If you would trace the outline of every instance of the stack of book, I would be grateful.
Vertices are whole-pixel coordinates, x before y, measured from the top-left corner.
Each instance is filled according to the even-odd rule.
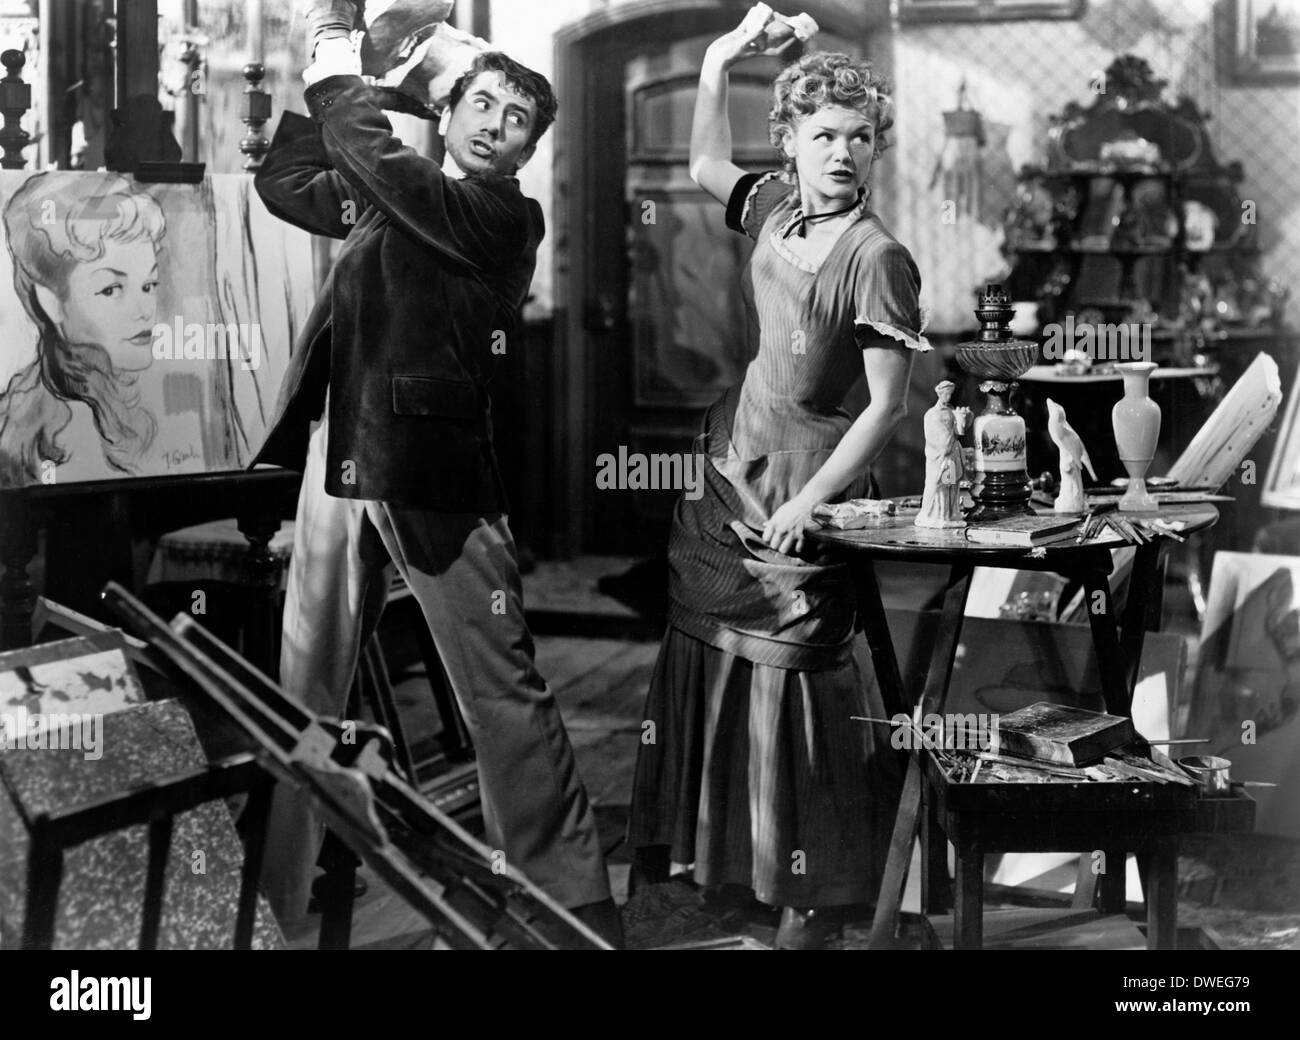
[[[967,767],[963,780],[976,783],[982,773],[985,782],[1146,782],[1173,783],[1194,788],[1195,782],[1171,764],[1148,754],[1130,718],[1041,701],[998,718],[989,750],[971,756],[988,769]]]
[[[1031,548],[1076,539],[1079,528],[1079,517],[1059,514],[1037,515],[1026,514],[997,520],[970,524],[966,529],[966,539],[970,542],[984,545]]]
[[[1135,741],[1139,737],[1131,719],[1047,702],[1039,702],[998,718],[996,729],[995,752],[1045,763],[1075,767],[1087,765]]]

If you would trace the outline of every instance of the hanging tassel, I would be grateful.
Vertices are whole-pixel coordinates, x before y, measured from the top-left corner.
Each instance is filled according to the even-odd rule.
[[[959,89],[957,110],[943,113],[946,136],[930,182],[930,190],[940,185],[943,198],[954,203],[957,215],[975,216],[980,212],[983,184],[982,148],[986,144],[980,113],[968,107],[964,79]]]

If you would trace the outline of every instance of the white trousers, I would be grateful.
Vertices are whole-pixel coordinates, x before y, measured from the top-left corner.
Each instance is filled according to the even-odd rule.
[[[322,422],[312,434],[298,505],[284,616],[280,682],[285,693],[320,715],[342,717],[360,652],[382,613],[393,565],[403,575],[421,609],[476,748],[487,843],[564,906],[574,907],[608,898],[609,888],[594,819],[555,700],[534,665],[534,644],[525,620],[515,546],[504,515],[435,512],[381,502],[341,499],[325,494],[326,423]],[[301,917],[324,831],[305,794],[280,783],[273,798],[262,888],[281,919]]]

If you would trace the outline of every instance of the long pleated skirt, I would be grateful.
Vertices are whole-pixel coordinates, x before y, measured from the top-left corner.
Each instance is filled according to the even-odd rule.
[[[634,848],[669,846],[673,861],[691,865],[701,885],[743,884],[770,905],[812,907],[874,902],[883,873],[905,764],[889,743],[890,729],[850,718],[885,715],[864,637],[854,634],[853,582],[845,564],[828,557],[785,557],[762,545],[752,500],[763,510],[787,490],[764,491],[777,462],[813,471],[821,459],[771,458],[752,464],[726,456],[727,413],[715,406],[699,445],[719,464],[706,466],[702,497],[679,500],[670,545],[670,621],[648,692],[632,797],[629,842]]]
[[[882,876],[901,784],[899,753],[888,746],[888,730],[849,719],[853,716],[883,716],[864,642],[856,643],[851,661],[835,671],[809,672],[755,664],[672,628],[664,639],[648,695],[646,715],[636,773],[629,837],[633,847],[670,846],[673,861],[693,865],[695,881],[706,886],[734,884],[750,887],[760,901],[777,906],[818,907],[874,902]]]

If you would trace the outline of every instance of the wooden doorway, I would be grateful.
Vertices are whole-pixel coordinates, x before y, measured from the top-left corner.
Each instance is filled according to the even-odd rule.
[[[567,114],[556,162],[557,239],[557,312],[556,457],[564,475],[556,489],[553,520],[564,551],[648,555],[663,549],[679,487],[597,489],[598,459],[688,455],[705,407],[741,378],[749,359],[739,276],[751,243],[725,228],[722,209],[695,187],[688,174],[689,135],[700,62],[709,41],[738,23],[748,4],[686,2],[674,7],[659,3],[616,6],[561,32],[557,39],[557,86]],[[734,159],[749,170],[772,169],[778,162],[766,128],[773,80],[780,67],[774,58],[745,62],[731,73],[731,105]],[[823,26],[819,47],[862,53],[865,31],[806,5]]]

